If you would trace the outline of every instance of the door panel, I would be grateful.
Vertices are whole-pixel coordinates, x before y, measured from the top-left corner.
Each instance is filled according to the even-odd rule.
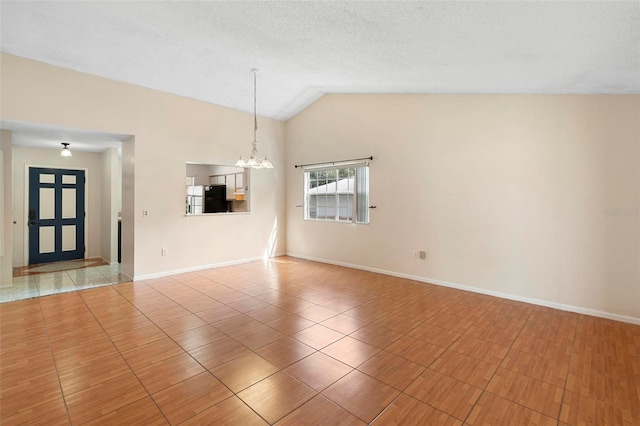
[[[41,226],[39,229],[39,253],[43,254],[52,253],[55,251],[55,228],[52,226]]]
[[[62,251],[72,251],[76,250],[77,246],[76,241],[76,225],[63,225],[62,228]]]
[[[84,247],[85,232],[84,228],[85,216],[84,208],[85,202],[85,171],[29,167],[29,264],[33,264],[84,258],[85,245]]]
[[[55,219],[55,188],[40,188],[39,193],[39,201],[40,209],[36,217],[41,220]]]
[[[62,188],[62,219],[71,219],[75,218],[77,214],[76,197],[76,188]]]

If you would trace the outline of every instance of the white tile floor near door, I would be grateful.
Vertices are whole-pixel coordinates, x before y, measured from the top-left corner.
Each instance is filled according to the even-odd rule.
[[[13,282],[0,285],[0,303],[42,296],[119,283],[129,281],[127,277],[119,272],[119,264],[114,265],[109,265],[90,267],[60,271],[17,277],[13,277]]]

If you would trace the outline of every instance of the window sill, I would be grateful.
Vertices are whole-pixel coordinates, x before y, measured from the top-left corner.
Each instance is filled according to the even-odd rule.
[[[346,224],[363,225],[367,225],[371,222],[365,223],[360,223],[353,221],[339,221],[327,219],[304,219],[304,221],[308,222],[329,223]]]
[[[220,212],[218,213],[213,213],[191,214],[186,214],[183,216],[188,217],[201,217],[220,216],[226,216],[243,215],[247,215],[251,213],[252,212]]]

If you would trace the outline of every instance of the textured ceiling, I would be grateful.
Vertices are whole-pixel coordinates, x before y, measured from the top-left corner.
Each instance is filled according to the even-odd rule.
[[[110,134],[80,129],[34,123],[29,123],[12,120],[0,120],[0,129],[8,130],[12,131],[12,143],[13,145],[60,150],[62,147],[61,142],[67,142],[72,152],[78,151],[91,152],[101,152],[108,148],[116,148],[121,149],[121,143],[131,136],[118,134]]]
[[[2,1],[0,5],[1,23],[1,48],[4,52],[124,82],[185,96],[245,111],[252,111],[252,67],[258,67],[258,114],[287,120],[327,92],[368,93],[609,93],[613,94],[640,93],[640,1],[433,2],[330,2],[180,1],[176,2]]]

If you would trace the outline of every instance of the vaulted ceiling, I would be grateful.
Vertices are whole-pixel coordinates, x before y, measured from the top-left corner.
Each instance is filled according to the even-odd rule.
[[[617,94],[640,93],[640,1],[567,2],[551,1],[378,2],[218,1],[141,2],[131,1],[1,1],[1,51],[103,77],[247,111],[253,110],[251,68],[258,67],[258,114],[286,121],[325,93],[470,93]]]

